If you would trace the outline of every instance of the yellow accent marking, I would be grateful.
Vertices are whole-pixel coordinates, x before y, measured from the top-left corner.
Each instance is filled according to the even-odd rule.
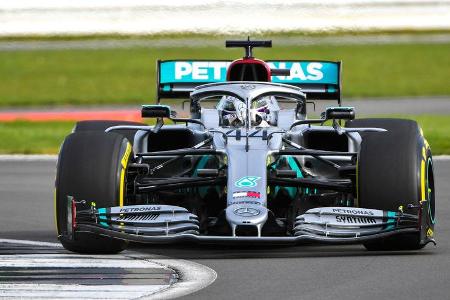
[[[434,235],[434,231],[430,228],[429,227],[426,233],[427,237],[432,238]]]
[[[421,136],[424,136],[423,130],[420,126],[419,128]]]
[[[422,197],[421,198],[422,200],[426,200],[425,193],[425,160],[422,160],[421,163],[421,193]]]
[[[121,165],[122,167],[120,177],[119,199],[119,206],[122,207],[124,203],[123,195],[124,197],[124,188],[125,182],[124,184],[125,178],[125,172],[128,162],[131,152],[132,148],[130,143],[127,143],[127,146],[124,154],[121,160]]]
[[[399,206],[398,209],[399,211],[403,213],[403,206]]]
[[[422,153],[424,161],[426,158],[426,152],[425,145],[422,149]]]
[[[424,141],[426,149],[430,149],[430,146],[427,140],[425,138]]]
[[[126,168],[132,148],[131,149],[131,144],[129,143],[127,143],[127,147],[125,152],[122,158],[121,163],[122,167],[125,168]]]
[[[122,207],[123,205],[123,198],[124,188],[125,172],[125,168],[122,168],[120,178],[120,187],[119,194],[120,192],[119,199],[119,206]]]

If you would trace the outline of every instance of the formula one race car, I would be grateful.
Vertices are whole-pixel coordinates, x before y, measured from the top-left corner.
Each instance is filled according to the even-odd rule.
[[[431,150],[418,124],[412,120],[390,119],[355,119],[354,108],[341,106],[341,62],[323,61],[264,61],[253,58],[253,47],[271,47],[271,41],[227,41],[226,47],[245,47],[246,57],[233,61],[158,61],[158,104],[142,106],[142,117],[154,120],[153,127],[142,123],[109,121],[83,121],[78,123],[62,145],[58,160],[55,197],[56,215],[59,239],[65,248],[75,252],[115,253],[124,249],[129,241],[148,243],[188,242],[238,244],[361,243],[369,250],[419,249],[432,242],[435,219],[435,192]],[[160,98],[184,98],[190,98],[190,118],[179,118],[169,107],[160,104]],[[335,106],[326,108],[319,118],[307,118],[307,106],[325,99],[337,101]]]

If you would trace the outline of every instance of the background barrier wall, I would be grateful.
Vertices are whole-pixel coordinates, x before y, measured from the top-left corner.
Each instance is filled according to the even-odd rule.
[[[393,1],[381,0],[360,1],[352,0],[333,1],[329,0],[314,1],[296,0],[289,1],[271,0],[223,1],[215,0],[211,1],[199,0],[184,1],[180,0],[162,2],[151,0],[92,0],[88,1],[52,0],[16,0],[12,1],[0,1],[0,35],[59,34],[93,34],[98,33],[143,34],[179,32],[216,33],[226,34],[271,31],[291,31],[354,30],[378,30],[405,29],[409,30],[426,29],[450,29],[450,0],[434,1],[400,0]]]

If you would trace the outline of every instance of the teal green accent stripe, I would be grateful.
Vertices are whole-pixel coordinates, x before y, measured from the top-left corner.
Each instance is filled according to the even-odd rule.
[[[396,221],[394,220],[396,216],[396,212],[390,211],[387,212],[387,217],[390,218],[391,221],[394,222]]]
[[[292,166],[289,162],[290,167],[297,172],[297,178],[304,178],[304,177],[298,162],[294,157],[291,157],[292,162]],[[305,188],[305,190],[304,190],[306,194],[310,194],[310,191],[312,194],[312,190],[308,189],[310,188]],[[314,193],[317,193],[317,189],[314,189]]]
[[[289,166],[292,170],[296,171],[296,177],[299,178],[303,178],[303,175],[295,159],[291,156],[287,156],[287,162]],[[293,198],[294,198],[297,192],[297,188],[291,187],[288,188],[288,192],[292,199]],[[308,187],[305,192],[308,193],[309,191]]]
[[[102,215],[102,214],[106,214],[106,208],[100,208],[99,210],[98,208],[99,218],[101,220],[107,220],[107,219],[106,215]],[[105,227],[109,227],[107,223],[105,222],[100,222],[100,226],[101,225]]]
[[[303,175],[300,169],[295,160],[292,156],[287,156],[287,160],[288,164],[292,170],[296,171],[297,178],[303,178]]]
[[[178,83],[196,83],[225,82],[227,68],[231,61],[203,61],[182,60],[178,61],[162,61],[159,66],[160,76],[159,80],[161,84]],[[306,84],[318,84],[339,86],[339,80],[340,70],[338,62],[308,61],[266,61],[271,69],[290,69],[291,76],[273,76],[272,82]],[[197,72],[202,72],[200,77]]]
[[[275,186],[273,193],[273,197],[274,199],[277,195],[280,189],[280,186]],[[278,165],[279,160],[274,164],[272,165],[272,169],[275,170],[276,170],[279,164]]]
[[[283,156],[283,157],[287,162],[289,166],[292,170],[296,171],[296,177],[299,178],[303,178],[303,175],[300,168],[297,163],[295,159],[291,156]],[[288,193],[291,198],[294,198],[297,193],[298,188],[294,187],[284,187]],[[276,197],[276,196],[279,191],[281,187],[280,186],[276,186],[274,190],[274,197]],[[278,162],[274,167],[275,168],[275,170],[278,165]],[[306,193],[308,193],[310,189],[306,189]]]
[[[163,91],[168,92],[172,91],[171,90],[171,88],[169,84],[165,84],[164,86],[163,84]]]
[[[280,159],[284,158],[292,170],[296,171],[296,177],[298,178],[302,178],[304,177],[300,167],[299,167],[298,163],[294,157],[287,155],[289,156],[282,156]],[[291,198],[294,198],[297,192],[298,188],[292,187],[284,187],[284,189],[286,189],[288,193]],[[277,194],[281,188],[280,186],[275,186],[274,191],[274,196],[275,198]],[[272,169],[276,169],[279,165],[278,161],[276,164],[272,165]],[[307,188],[306,187],[305,192],[305,193],[309,194],[309,189]]]
[[[198,163],[194,172],[194,176],[197,176],[198,172],[198,169],[204,169],[209,159],[209,156],[205,155],[207,156],[202,156]],[[205,197],[207,193],[208,187],[199,187],[198,192],[199,190],[199,196],[203,198],[204,197]]]
[[[389,230],[393,230],[395,227],[395,222],[396,212],[390,211],[388,211],[387,214],[388,219],[387,222],[389,224],[386,229]]]
[[[336,88],[328,86],[327,88],[327,92],[330,93],[334,93],[338,90]]]
[[[209,158],[208,156],[202,156],[198,163],[194,172],[194,176],[197,176],[198,172],[198,169],[201,169],[205,167],[207,162]]]

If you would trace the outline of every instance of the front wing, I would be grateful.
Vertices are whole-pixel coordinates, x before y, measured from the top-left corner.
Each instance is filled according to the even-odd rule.
[[[75,208],[72,218],[68,218],[68,225],[71,229],[71,237],[76,239],[76,232],[89,232],[134,242],[159,244],[185,242],[209,243],[218,244],[291,244],[314,243],[339,244],[355,244],[402,234],[421,234],[421,221],[420,215],[414,215],[398,212],[348,207],[326,207],[310,209],[296,218],[293,235],[279,236],[213,236],[200,234],[198,217],[182,207],[164,205],[141,205],[105,208],[96,209],[94,205],[87,209],[76,211],[76,204],[71,203],[69,207]],[[435,241],[430,239],[424,243]]]

